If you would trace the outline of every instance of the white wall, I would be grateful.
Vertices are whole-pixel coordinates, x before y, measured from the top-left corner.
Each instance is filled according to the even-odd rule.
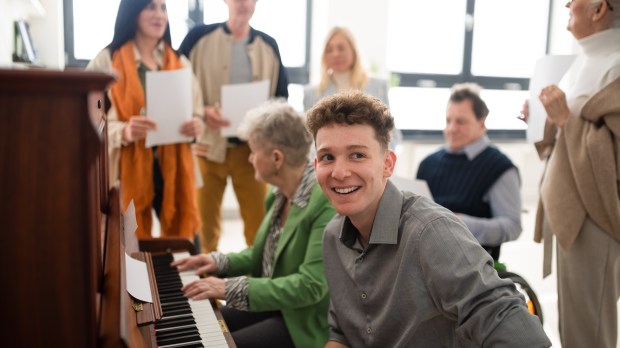
[[[62,25],[62,0],[0,0],[0,66],[7,66],[12,65],[13,41],[14,34],[13,23],[16,20],[24,19],[28,21],[30,25],[30,30],[34,46],[37,48],[41,64],[50,68],[64,68],[64,45]]]

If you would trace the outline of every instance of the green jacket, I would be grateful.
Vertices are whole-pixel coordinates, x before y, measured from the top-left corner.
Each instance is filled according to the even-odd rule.
[[[303,209],[293,203],[279,240],[274,261],[272,278],[261,278],[262,257],[267,235],[274,211],[275,196],[271,191],[266,198],[267,211],[256,237],[254,245],[238,253],[226,254],[229,258],[229,271],[227,276],[231,277],[250,274],[248,291],[249,311],[281,311],[285,323],[296,347],[323,347],[327,341],[328,336],[327,313],[329,305],[329,295],[323,267],[322,252],[322,240],[324,228],[334,215],[335,211],[322,192],[318,184],[314,184],[308,204]]]

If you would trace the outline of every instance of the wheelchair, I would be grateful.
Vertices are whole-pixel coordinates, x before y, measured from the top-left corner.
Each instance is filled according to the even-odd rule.
[[[500,253],[501,245],[493,247],[483,246],[483,247],[492,257],[494,261],[494,266],[500,278],[509,279],[513,281],[518,291],[524,296],[528,310],[530,313],[537,316],[543,325],[543,311],[537,296],[532,288],[523,277],[515,273],[508,271],[506,265],[498,261]]]

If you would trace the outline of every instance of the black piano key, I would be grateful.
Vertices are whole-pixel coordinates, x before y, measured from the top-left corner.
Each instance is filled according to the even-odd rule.
[[[165,338],[182,335],[193,334],[198,334],[199,332],[197,328],[193,328],[189,327],[191,328],[182,328],[174,329],[166,331],[160,331],[156,332],[156,337],[161,338]]]
[[[163,319],[155,323],[155,329],[158,330],[167,328],[171,328],[179,326],[194,325],[197,323],[191,318],[189,319],[175,319],[167,320]]]
[[[200,342],[201,340],[199,335],[196,335],[188,337],[183,337],[168,339],[158,340],[158,345],[170,345],[179,343],[190,342],[196,342],[196,341]]]
[[[199,342],[188,342],[188,343],[172,345],[161,345],[157,348],[173,348],[171,347],[178,348],[196,348],[205,347]]]
[[[169,267],[173,259],[171,254],[152,255],[155,275],[155,280],[157,284],[163,315],[161,319],[155,323],[155,334],[158,347],[184,347],[188,348],[197,347],[203,347],[197,326],[188,300],[181,290],[183,286],[178,270],[174,267]]]

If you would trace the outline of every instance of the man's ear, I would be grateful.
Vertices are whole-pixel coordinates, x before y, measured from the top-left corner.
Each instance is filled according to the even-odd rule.
[[[388,149],[386,151],[384,163],[384,167],[383,176],[386,178],[391,177],[394,171],[396,160],[397,159],[396,155],[393,150]]]
[[[601,1],[598,5],[592,16],[592,21],[597,21],[603,19],[606,15],[609,10],[609,6],[606,1]]]

